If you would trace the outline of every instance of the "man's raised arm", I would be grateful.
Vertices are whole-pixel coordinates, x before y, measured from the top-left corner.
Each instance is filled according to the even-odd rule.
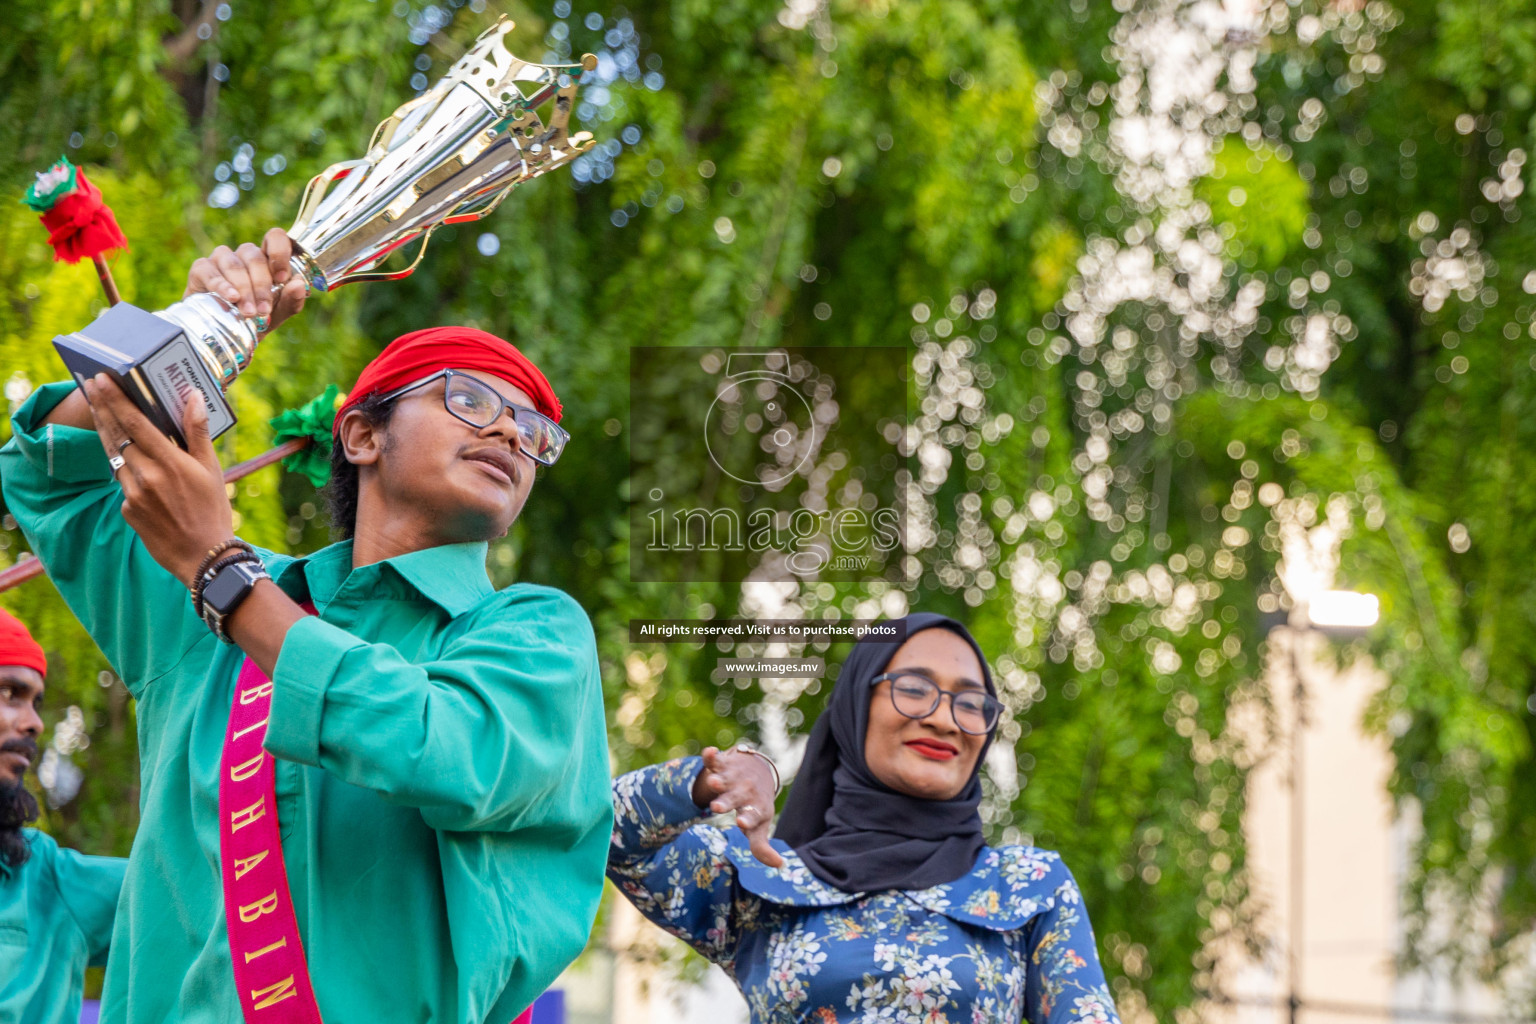
[[[131,466],[115,478],[107,458],[120,454],[121,437],[103,435],[86,394],[71,381],[40,387],[14,414],[12,438],[0,451],[0,482],[6,506],[67,603],[137,697],[146,685],[175,666],[200,642],[210,651],[216,643],[193,612],[185,582],[191,571],[177,574],[154,557],[136,528],[149,528],[148,520],[125,520],[125,486],[139,486]],[[223,247],[192,265],[186,293],[209,291],[224,295],[250,316],[270,315],[273,325],[302,308],[305,286],[296,278],[289,279],[287,265],[292,246],[283,232],[273,228],[261,248],[248,243],[235,252]],[[162,492],[173,501],[156,512],[152,532],[218,543],[229,537],[228,504],[217,466],[201,466],[211,480],[201,482],[220,499],[224,522],[208,522],[192,504],[175,504],[176,488]],[[281,262],[280,292],[275,293],[272,267]],[[130,448],[126,463],[143,463]]]

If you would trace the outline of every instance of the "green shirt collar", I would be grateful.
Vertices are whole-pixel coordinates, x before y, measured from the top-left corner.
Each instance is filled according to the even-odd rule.
[[[352,567],[353,541],[347,540],[329,546],[309,556],[292,560],[278,570],[275,581],[292,595],[298,596],[305,592],[321,611],[348,585],[353,589],[367,584],[387,568],[451,616],[461,615],[494,591],[485,569],[488,543],[482,542],[441,545],[402,554],[368,566]]]

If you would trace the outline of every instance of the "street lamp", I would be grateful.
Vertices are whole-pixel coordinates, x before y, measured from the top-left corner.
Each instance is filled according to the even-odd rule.
[[[1288,995],[1289,1023],[1297,1024],[1302,1003],[1301,988],[1304,858],[1304,790],[1302,732],[1307,726],[1307,695],[1300,657],[1301,633],[1309,631],[1340,639],[1360,636],[1380,620],[1380,602],[1375,595],[1350,591],[1326,590],[1314,593],[1299,603],[1287,622],[1293,633],[1288,639],[1289,657],[1293,686],[1293,724],[1290,740],[1291,797],[1290,807],[1291,829]]]
[[[1379,622],[1380,602],[1376,595],[1350,591],[1328,590],[1312,596],[1303,609],[1303,615],[1308,626],[1324,632],[1336,631],[1341,633],[1367,629]]]

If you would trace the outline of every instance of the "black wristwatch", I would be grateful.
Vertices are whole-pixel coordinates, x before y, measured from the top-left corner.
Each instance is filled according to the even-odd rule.
[[[210,629],[225,643],[234,643],[225,626],[227,619],[251,592],[258,581],[271,578],[258,560],[250,559],[229,565],[220,570],[202,589],[203,619]]]

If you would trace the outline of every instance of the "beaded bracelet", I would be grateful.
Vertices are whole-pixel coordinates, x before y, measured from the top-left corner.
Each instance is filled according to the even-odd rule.
[[[763,760],[769,767],[773,775],[775,787],[775,798],[782,791],[782,785],[780,775],[776,766],[772,759],[760,751],[739,743],[735,748],[738,752],[754,755]]]
[[[210,549],[202,560],[194,574],[192,586],[196,587],[196,581],[204,577],[208,569],[220,554],[232,548],[239,548],[254,556],[255,551],[251,544],[236,537],[232,537]]]
[[[227,546],[220,550],[230,552],[219,557],[210,564],[205,564],[194,579],[190,589],[190,596],[196,613],[200,619],[204,616],[203,593],[206,586],[217,573],[229,565],[244,561],[260,563],[260,559],[249,545],[242,542],[241,547]]]

